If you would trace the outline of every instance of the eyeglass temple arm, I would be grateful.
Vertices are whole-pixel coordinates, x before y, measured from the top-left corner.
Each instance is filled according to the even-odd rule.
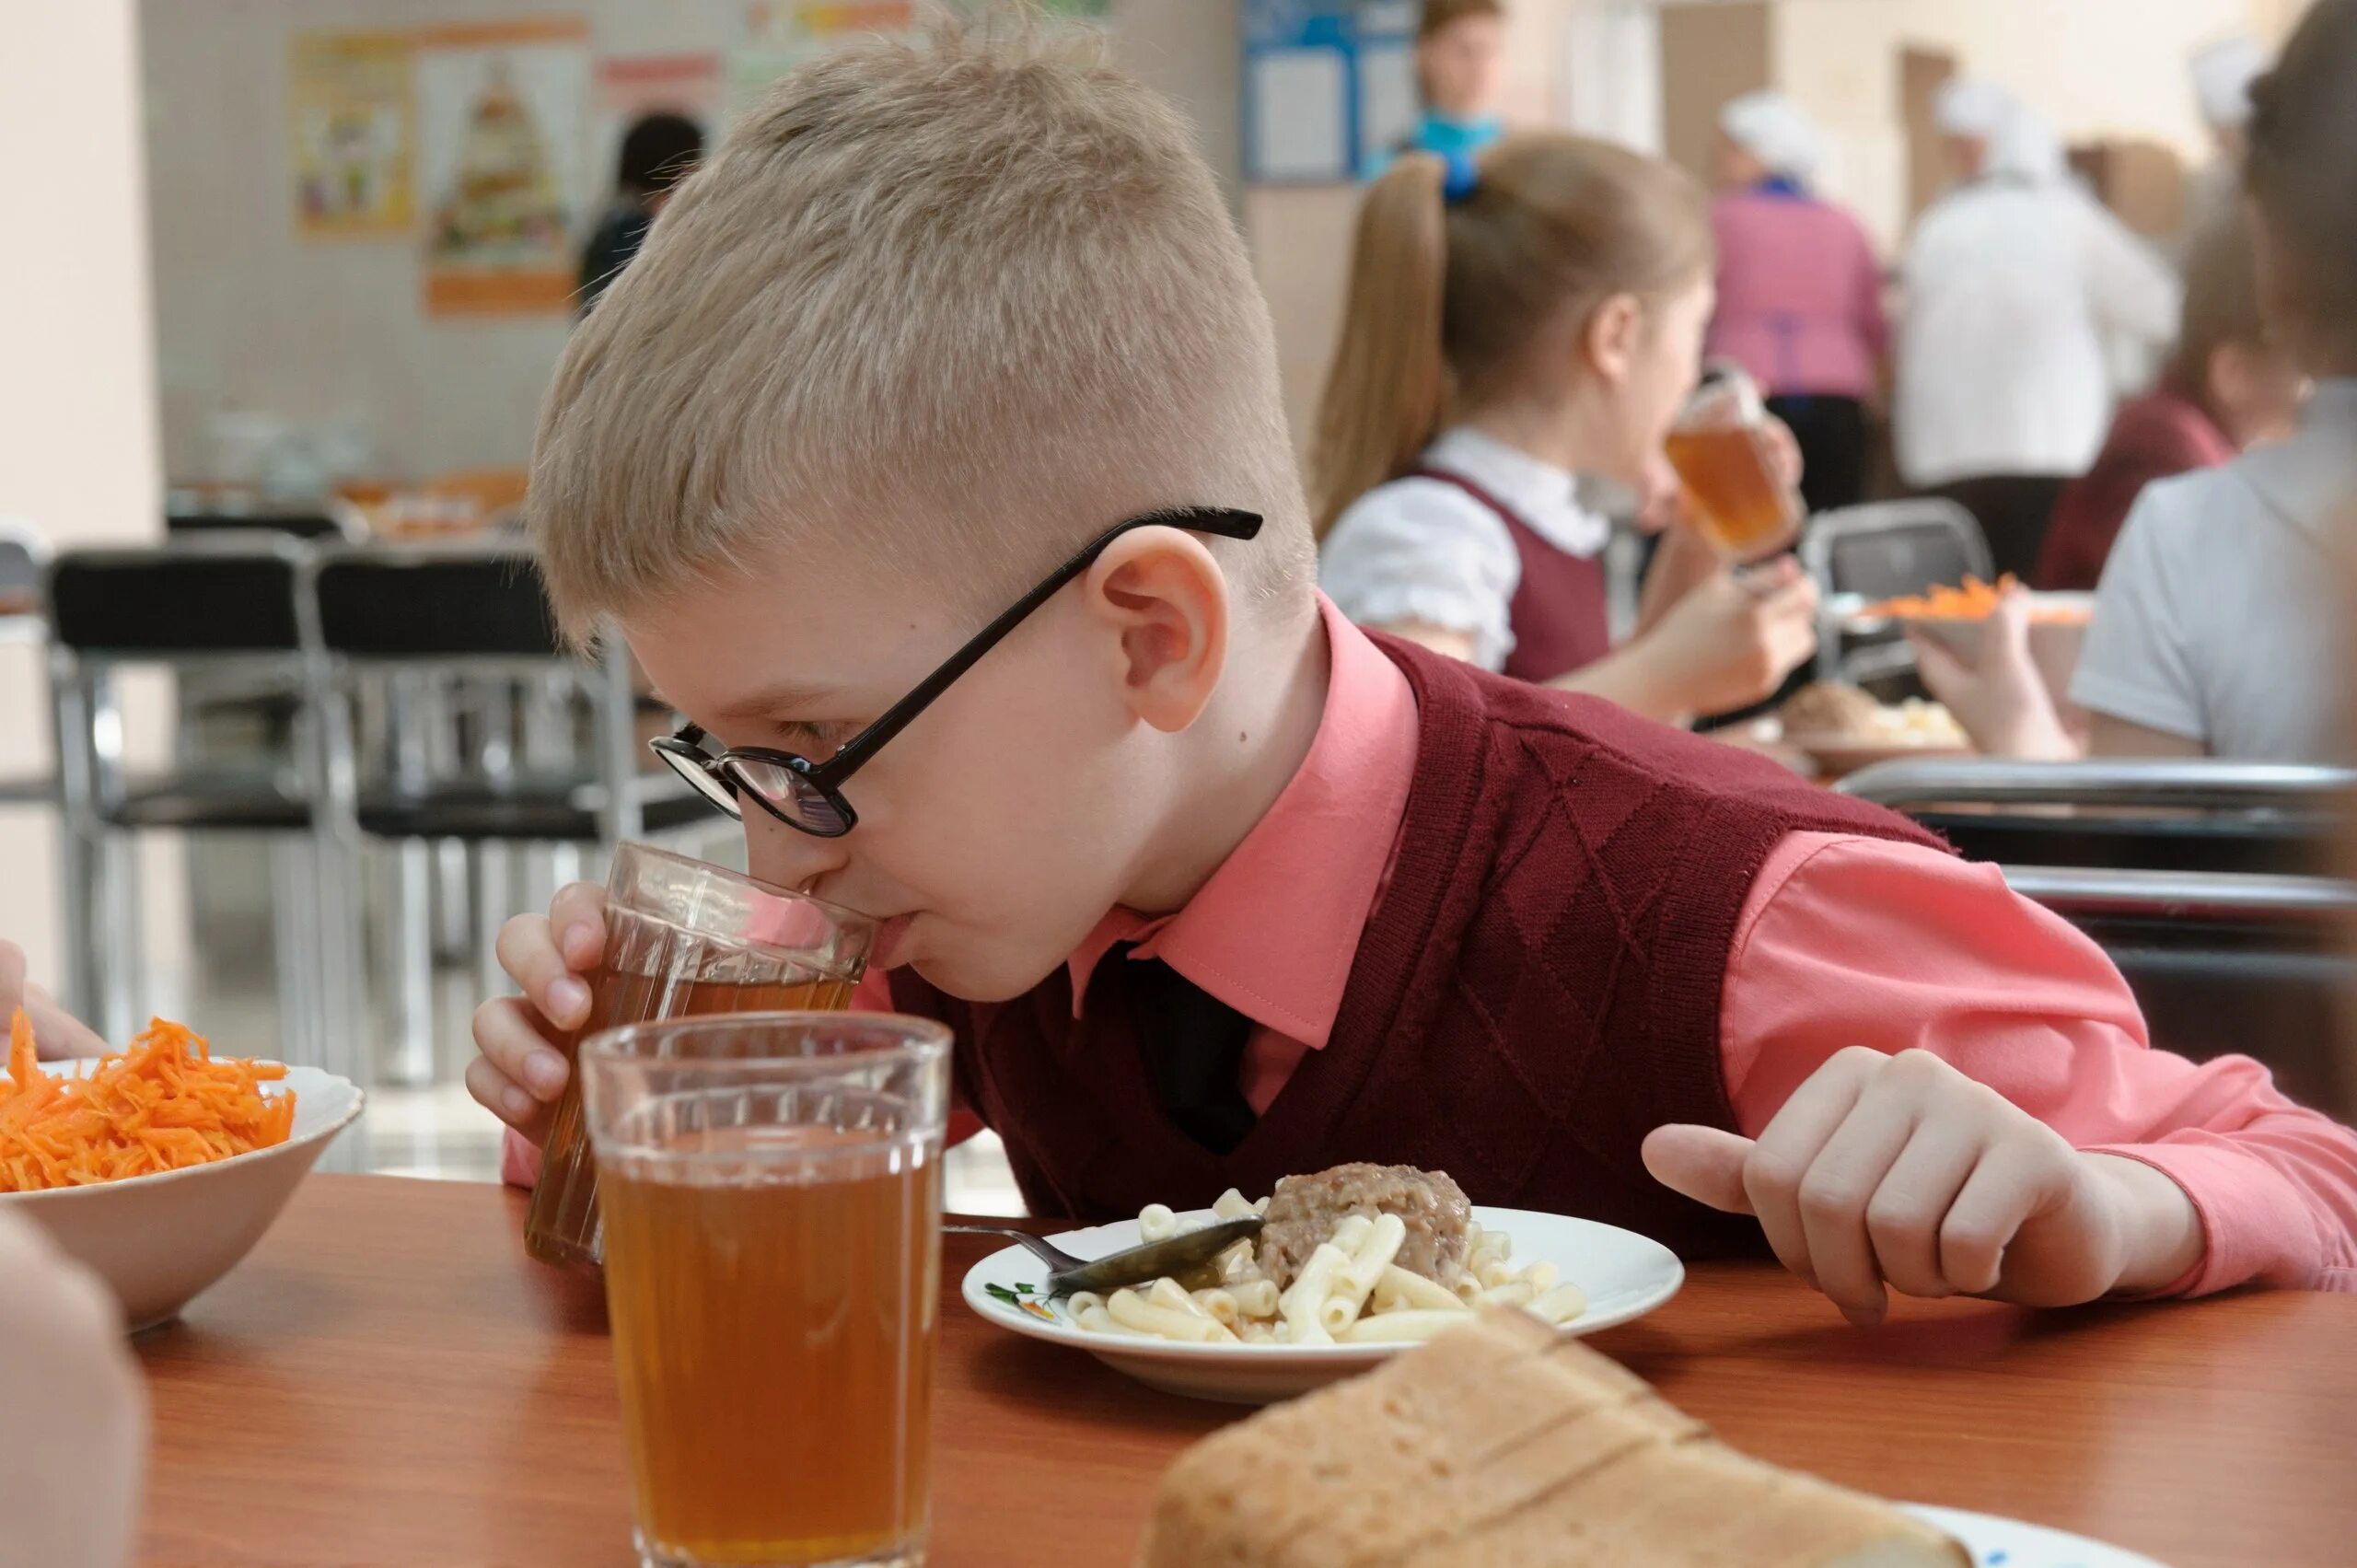
[[[1147,527],[1169,527],[1246,541],[1256,537],[1264,521],[1259,514],[1215,508],[1181,508],[1127,519],[1097,538],[960,647],[955,655],[824,763],[811,769],[808,777],[822,787],[832,788],[857,770],[872,753],[894,738],[998,643],[1062,588],[1089,568],[1110,545],[1128,533]]]

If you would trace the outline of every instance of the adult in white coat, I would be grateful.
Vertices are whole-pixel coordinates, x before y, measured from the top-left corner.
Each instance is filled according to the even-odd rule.
[[[2179,284],[2162,260],[2070,180],[2060,143],[2043,119],[1998,87],[1969,80],[1950,84],[1937,108],[1960,178],[1919,220],[1904,261],[1905,301],[1897,354],[1895,435],[1900,474],[1912,488],[1953,496],[1981,520],[1998,569],[2028,576],[2035,568],[2048,519],[2063,483],[2085,470],[2100,447],[2116,400],[2110,345],[2116,341],[2154,352],[2172,339],[2179,312]]]

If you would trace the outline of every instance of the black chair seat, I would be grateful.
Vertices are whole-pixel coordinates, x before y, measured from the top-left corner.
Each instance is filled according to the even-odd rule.
[[[2022,811],[1913,808],[1907,815],[1946,838],[1967,859],[2001,865],[2305,876],[2318,875],[2328,867],[2336,830],[2329,819],[2273,814],[2175,816],[2079,807],[2042,816]]]
[[[2357,991],[2357,959],[2345,951],[2338,928],[2322,923],[2218,921],[2197,917],[2082,917],[2072,921],[2107,950],[2139,999],[2154,1046],[2200,1062],[2229,1053],[2251,1055],[2270,1069],[2282,1091],[2302,1103],[2344,1119],[2357,1113],[2357,1065],[2342,1051],[2340,1021],[2343,999]]]
[[[258,831],[301,831],[312,826],[312,810],[306,801],[280,793],[267,781],[258,780],[244,785],[199,783],[180,783],[130,791],[114,808],[102,810],[102,819],[113,827],[134,830]]]
[[[407,796],[363,796],[356,813],[362,831],[381,838],[536,842],[594,842],[601,836],[598,813],[575,802],[569,793],[498,794],[474,790],[450,790]],[[642,810],[644,830],[660,833],[678,830],[714,817],[713,808],[692,795],[647,801]]]

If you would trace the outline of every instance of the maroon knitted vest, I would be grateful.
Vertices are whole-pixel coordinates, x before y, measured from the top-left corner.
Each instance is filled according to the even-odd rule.
[[[1525,519],[1483,486],[1448,470],[1423,468],[1411,476],[1453,485],[1494,514],[1504,523],[1520,559],[1517,586],[1509,606],[1509,623],[1515,641],[1503,670],[1513,679],[1542,683],[1601,659],[1610,649],[1608,597],[1602,556],[1581,557],[1562,550],[1540,536]]]
[[[1515,682],[1387,638],[1377,640],[1410,679],[1418,703],[1419,755],[1391,878],[1366,927],[1327,1049],[1310,1053],[1241,1144],[1224,1156],[1197,1144],[1163,1115],[1123,1017],[1074,1017],[1068,969],[1061,966],[1030,993],[1003,1005],[970,1005],[945,996],[905,970],[892,976],[896,1005],[950,1023],[958,1034],[957,1072],[965,1099],[1001,1134],[1031,1211],[1095,1222],[1131,1215],[1148,1202],[1202,1207],[1228,1186],[1260,1196],[1281,1176],[1359,1159],[1449,1171],[1476,1202],[1588,1216],[1642,1231],[1694,1258],[1759,1250],[1759,1228],[1677,1197],[1645,1175],[1638,1153],[1644,1134],[1668,1121],[1733,1126],[1721,1071],[1718,1016],[1728,949],[1747,892],[1774,843],[1797,829],[1849,832],[1928,844],[1937,842],[1893,814],[1809,786],[1768,761],[1632,717],[1608,703]]]

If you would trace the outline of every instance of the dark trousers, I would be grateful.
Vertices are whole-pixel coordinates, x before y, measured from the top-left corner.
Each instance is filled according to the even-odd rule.
[[[1989,543],[1995,572],[2001,575],[2010,573],[2026,582],[2034,580],[2050,519],[2067,480],[2057,476],[1991,475],[1971,478],[1935,487],[1927,493],[1957,502],[1979,520]]]
[[[1805,463],[1800,491],[1810,513],[1858,505],[1864,497],[1868,450],[1868,428],[1864,409],[1857,399],[1835,396],[1794,395],[1769,398],[1766,407],[1792,429]]]

